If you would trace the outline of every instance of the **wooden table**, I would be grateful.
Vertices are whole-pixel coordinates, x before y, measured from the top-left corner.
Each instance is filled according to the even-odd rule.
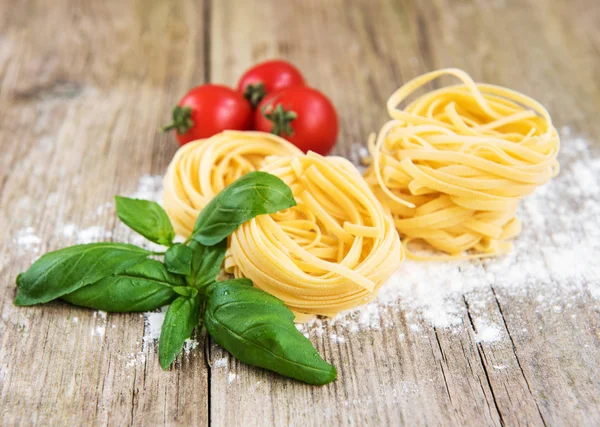
[[[588,156],[600,156],[600,4],[595,0],[443,0],[429,1],[407,0],[250,0],[4,1],[0,5],[0,276],[1,289],[0,418],[2,425],[176,424],[195,425],[473,425],[490,424],[575,425],[600,423],[600,305],[584,284],[574,303],[551,310],[539,310],[539,295],[514,296],[499,289],[488,288],[489,304],[479,308],[502,325],[501,340],[491,343],[474,340],[476,316],[466,295],[462,327],[449,330],[422,323],[411,329],[401,309],[385,313],[387,327],[351,335],[343,345],[328,339],[329,333],[313,339],[321,354],[339,368],[339,380],[325,387],[310,387],[236,362],[210,340],[203,340],[168,372],[160,371],[155,345],[143,345],[144,321],[139,314],[103,316],[58,302],[42,307],[14,308],[14,277],[42,252],[75,243],[63,225],[71,222],[81,229],[98,226],[111,231],[113,239],[130,239],[107,204],[115,194],[131,194],[143,174],[162,175],[177,148],[171,137],[155,132],[169,117],[171,107],[189,87],[207,81],[234,84],[244,68],[265,58],[288,57],[304,71],[309,82],[331,96],[341,115],[341,133],[335,153],[349,157],[386,121],[385,102],[390,93],[411,77],[446,65],[466,69],[477,80],[508,86],[531,95],[548,106],[557,124],[592,142]]]

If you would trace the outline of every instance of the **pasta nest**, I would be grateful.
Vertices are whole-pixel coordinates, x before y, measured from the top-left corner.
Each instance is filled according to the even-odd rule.
[[[388,99],[387,108],[392,120],[384,125],[377,136],[369,139],[371,165],[364,176],[381,202],[391,209],[396,228],[401,235],[409,257],[419,259],[432,259],[438,256],[409,249],[412,241],[421,241],[446,254],[438,257],[482,257],[508,252],[512,247],[510,240],[520,232],[521,225],[515,214],[519,201],[556,175],[559,169],[556,157],[559,150],[559,136],[546,109],[536,101],[520,93],[498,86],[475,83],[465,72],[455,69],[443,69],[423,75],[407,83]],[[462,84],[443,87],[418,96],[403,109],[396,108],[429,82],[444,75],[457,77]]]
[[[377,290],[398,267],[404,257],[404,252],[390,214],[378,201],[366,182],[355,167],[348,160],[338,157],[323,157],[309,151],[308,155],[269,158],[262,170],[281,178],[292,190],[297,206],[274,214],[258,216],[239,227],[231,236],[230,249],[225,261],[225,269],[236,276],[250,278],[256,286],[284,301],[296,314],[298,320],[317,314],[331,316],[340,311],[363,304],[373,298]]]
[[[286,156],[303,154],[299,149],[281,137],[263,132],[233,131],[225,131],[207,139],[187,143],[178,150],[169,166],[164,179],[163,205],[172,221],[177,234],[187,237],[192,233],[195,222],[201,210],[224,188],[246,173],[260,169],[268,156]]]

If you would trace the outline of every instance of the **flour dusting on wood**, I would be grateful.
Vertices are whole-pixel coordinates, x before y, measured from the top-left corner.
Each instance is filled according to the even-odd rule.
[[[33,227],[25,227],[24,229],[18,230],[13,240],[14,243],[20,251],[30,251],[35,253],[39,252],[39,247],[41,243],[41,239],[34,232]]]
[[[475,334],[475,338],[477,342],[493,343],[502,339],[502,332],[498,325],[490,324],[486,321],[478,318],[475,322],[476,333]]]
[[[382,288],[374,301],[357,309],[342,313],[333,319],[316,319],[297,328],[307,337],[320,337],[327,331],[329,341],[342,344],[346,342],[345,334],[354,334],[364,330],[388,329],[396,326],[386,314],[390,310],[401,311],[407,320],[407,327],[413,333],[422,333],[424,324],[438,328],[459,328],[465,325],[465,295],[474,307],[483,302],[478,299],[478,291],[493,288],[516,294],[532,291],[538,294],[536,302],[553,310],[561,310],[563,305],[587,293],[598,301],[600,295],[600,206],[593,199],[600,199],[600,158],[594,158],[591,154],[588,142],[583,138],[569,136],[568,129],[563,129],[563,147],[558,159],[569,165],[553,180],[521,203],[518,215],[523,223],[523,231],[514,243],[514,251],[505,256],[486,260],[439,262],[418,262],[407,260]],[[85,243],[115,239],[158,250],[162,247],[149,242],[119,222],[112,231],[100,226],[78,227],[74,222],[58,225],[55,236],[78,243]],[[136,190],[128,196],[160,202],[162,197],[162,176],[145,175],[140,178]],[[144,314],[143,351],[158,340],[165,314],[164,310]],[[502,328],[487,319],[476,319],[474,337],[477,342],[490,344],[503,339]],[[16,231],[13,241],[20,251],[38,253],[42,243],[32,225]],[[114,204],[107,202],[97,207],[95,214],[99,216],[114,211]],[[350,157],[357,163],[366,154],[363,147],[356,145],[356,152]],[[93,327],[91,336],[104,336],[105,323]],[[188,340],[183,348],[187,353],[197,347],[198,341]],[[145,358],[134,356],[129,363],[145,362]],[[214,366],[222,367],[220,360]]]
[[[485,260],[438,262],[419,262],[407,260],[381,288],[375,301],[359,308],[342,313],[333,319],[315,319],[301,330],[315,337],[322,335],[324,328],[335,326],[347,333],[391,327],[386,310],[401,310],[407,319],[417,319],[437,328],[461,327],[464,323],[466,294],[474,305],[480,302],[479,291],[493,287],[515,295],[523,295],[529,291],[540,295],[539,303],[554,310],[588,293],[598,301],[600,297],[600,206],[594,199],[600,199],[600,159],[592,156],[588,142],[583,138],[569,136],[568,129],[563,129],[563,138],[559,161],[569,165],[555,178],[521,203],[518,215],[523,223],[523,231],[514,242],[514,250],[506,256]],[[500,327],[489,324],[477,333],[477,341],[491,343],[501,339]],[[416,323],[410,323],[409,328],[413,333],[423,329]]]

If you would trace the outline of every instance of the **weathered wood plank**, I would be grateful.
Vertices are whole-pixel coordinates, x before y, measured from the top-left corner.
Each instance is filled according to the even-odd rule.
[[[524,271],[521,294],[502,287],[492,287],[482,296],[466,296],[467,309],[476,329],[478,320],[499,326],[503,339],[497,342],[477,344],[501,415],[507,424],[535,423],[582,425],[599,423],[600,371],[600,349],[598,343],[599,303],[585,292],[585,282],[569,284],[550,267],[553,261],[541,251],[558,247],[551,234],[540,234],[539,213],[524,209],[521,214],[525,226],[532,224],[522,238],[536,241],[537,253],[524,253],[519,256],[543,260],[548,271],[546,282],[527,285]],[[597,120],[590,119],[598,114],[600,91],[594,71],[586,65],[598,57],[598,38],[585,36],[593,33],[591,23],[599,17],[600,10],[583,2],[549,6],[536,1],[522,2],[483,2],[476,7],[462,7],[460,2],[451,2],[462,11],[458,16],[448,14],[446,4],[420,8],[426,28],[424,38],[438,41],[430,46],[435,65],[455,65],[469,70],[476,80],[493,82],[515,88],[531,95],[548,107],[558,127],[566,127],[563,144],[573,144],[572,133],[589,141],[591,153],[578,153],[582,156],[600,152],[600,128]],[[568,221],[574,215],[580,216],[582,223],[597,220],[572,208],[562,216],[561,209],[582,203],[579,190],[583,184],[573,182],[573,191],[564,191],[559,205],[546,205],[542,208],[553,215],[546,215],[544,230],[561,231],[568,235],[574,246],[585,240],[582,230]],[[560,158],[562,168],[567,172],[578,159],[563,154]],[[591,203],[600,203],[600,194],[589,195]],[[484,302],[483,306],[473,307],[468,301]],[[558,185],[550,185],[549,191],[557,191]],[[578,268],[567,264],[563,268]]]
[[[0,243],[0,295],[2,310],[0,364],[0,422],[5,425],[143,424],[148,425],[180,423],[200,425],[208,424],[207,372],[201,349],[185,357],[169,372],[161,372],[153,345],[143,344],[144,328],[143,315],[102,315],[59,303],[30,308],[13,307],[15,275],[26,268],[38,253],[75,243],[73,236],[63,235],[62,226],[71,223],[80,229],[94,226],[103,231],[94,239],[133,237],[117,224],[113,208],[96,210],[112,200],[115,193],[132,193],[140,176],[147,174],[162,174],[176,148],[170,137],[155,133],[158,125],[169,118],[169,107],[189,85],[204,81],[203,2],[120,1],[75,3],[70,1],[46,2],[1,3],[0,8],[0,153],[0,222],[4,231]],[[27,226],[40,242],[23,250],[12,238]]]
[[[581,374],[584,367],[596,373],[598,344],[573,331],[588,323],[598,325],[597,313],[581,311],[595,303],[584,297],[581,307],[568,310],[582,321],[552,333],[565,339],[551,344],[549,335],[537,329],[546,321],[561,325],[553,315],[539,324],[531,318],[526,334],[520,328],[522,312],[536,313],[535,294],[524,301],[511,295],[507,306],[493,287],[464,297],[464,313],[461,326],[451,329],[437,328],[413,319],[409,328],[403,315],[390,311],[380,322],[394,327],[345,336],[344,344],[328,339],[337,329],[328,325],[321,336],[312,336],[321,353],[340,368],[340,381],[330,386],[309,392],[302,386],[233,362],[220,348],[212,346],[211,414],[217,424],[234,425],[241,416],[280,425],[334,419],[340,424],[382,423],[427,424],[525,424],[542,425],[548,422],[586,422],[596,418],[598,385]],[[581,14],[544,6],[542,16],[531,17],[537,5],[514,2],[420,2],[303,2],[302,6],[267,2],[248,9],[243,2],[222,2],[212,10],[213,54],[211,76],[231,83],[251,63],[274,56],[288,57],[306,71],[309,82],[325,91],[340,108],[343,131],[336,152],[352,158],[371,130],[377,130],[385,119],[384,100],[402,82],[422,72],[445,66],[458,66],[469,71],[476,79],[493,82],[525,91],[549,106],[558,123],[566,123],[583,130],[584,118],[598,110],[596,87],[570,78],[580,62],[571,58],[574,53],[583,64],[593,57],[597,46],[556,27],[581,26]],[[487,322],[499,327],[499,339],[477,342],[478,327]],[[550,347],[552,363],[538,365],[534,361]],[[572,96],[591,86],[583,106]],[[597,135],[595,125],[584,124],[589,135]],[[398,386],[411,391],[398,400]],[[586,350],[570,351],[584,339]],[[235,402],[236,412],[224,408],[225,402]],[[572,372],[570,384],[563,371]],[[569,411],[558,412],[569,401]]]
[[[463,307],[453,328],[434,327],[402,305],[387,308],[371,328],[356,333],[341,325],[329,324],[308,331],[322,355],[338,367],[339,379],[328,387],[313,388],[237,363],[215,344],[208,344],[209,367],[205,367],[201,336],[198,349],[182,357],[173,371],[161,372],[153,344],[143,345],[144,325],[139,315],[103,315],[57,303],[42,308],[13,308],[14,278],[39,253],[74,243],[74,237],[60,232],[63,224],[107,229],[115,240],[133,238],[117,223],[112,208],[97,209],[118,193],[130,193],[141,174],[162,174],[176,147],[169,138],[155,134],[157,125],[168,118],[169,106],[189,87],[207,79],[232,85],[244,69],[256,61],[275,56],[288,57],[306,73],[309,82],[331,96],[341,115],[341,137],[335,152],[356,161],[359,146],[386,120],[385,99],[401,83],[429,69],[453,65],[467,69],[475,78],[523,90],[549,107],[557,122],[593,142],[587,157],[600,154],[598,59],[600,10],[592,0],[547,3],[540,0],[475,2],[467,1],[316,0],[287,2],[238,0],[194,2],[190,1],[72,2],[0,4],[0,223],[5,231],[0,240],[0,419],[3,424],[207,424],[210,418],[215,425],[362,424],[408,425],[597,424],[600,419],[600,307],[583,282],[571,283],[579,292],[566,292],[564,279],[549,268],[547,292],[540,296],[539,287],[524,287],[521,294],[496,285],[460,297]],[[568,229],[570,237],[584,239],[589,229],[568,224],[556,214],[545,228]],[[14,239],[28,226],[40,240],[23,249]],[[532,233],[540,248],[556,245],[551,235]],[[480,339],[485,324],[497,326],[497,340]],[[564,203],[573,206],[581,203],[581,193],[565,194]],[[523,211],[524,223],[536,221],[536,212]],[[541,252],[522,255],[553,262]],[[596,220],[580,210],[582,221]],[[577,158],[562,158],[566,167]],[[596,193],[585,197],[600,202]],[[558,213],[562,206],[546,207]]]
[[[336,333],[335,327],[327,326],[321,338],[313,336],[320,351],[340,369],[340,379],[330,386],[311,390],[302,385],[232,362],[220,348],[212,347],[212,363],[222,367],[211,370],[211,415],[217,424],[234,425],[239,417],[267,420],[276,425],[303,423],[319,418],[351,424],[375,423],[432,424],[500,424],[501,420],[479,351],[470,334],[471,327],[466,313],[459,333],[433,329],[423,322],[411,320],[409,325],[402,313],[390,310],[380,322],[394,326],[347,336],[344,343],[333,342],[327,338]],[[302,2],[302,21],[296,19],[298,5],[262,2],[260,7],[235,7],[240,2],[221,2],[213,7],[211,77],[231,81],[253,62],[275,56],[288,57],[306,72],[308,81],[329,95],[340,110],[342,129],[337,152],[348,157],[355,156],[359,146],[364,146],[368,133],[377,129],[386,120],[385,101],[388,95],[404,81],[425,71],[433,59],[423,43],[422,19],[414,5],[400,5],[383,2]],[[234,402],[238,410],[234,412],[227,409],[225,402]],[[245,400],[250,388],[252,402]]]

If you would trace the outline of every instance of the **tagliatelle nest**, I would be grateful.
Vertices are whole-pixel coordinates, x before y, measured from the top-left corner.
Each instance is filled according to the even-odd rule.
[[[305,156],[270,158],[262,170],[281,178],[292,190],[297,206],[274,214],[258,216],[239,227],[231,236],[230,251],[225,262],[226,270],[238,277],[248,277],[260,288],[281,299],[298,314],[333,316],[340,311],[363,304],[373,298],[377,290],[398,267],[404,257],[403,249],[389,213],[385,210],[355,167],[345,159],[337,157],[323,157],[313,152]]]

